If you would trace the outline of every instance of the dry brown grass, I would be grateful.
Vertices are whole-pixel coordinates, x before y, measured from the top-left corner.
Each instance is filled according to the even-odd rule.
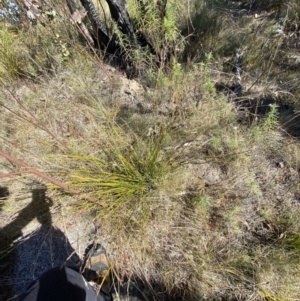
[[[264,122],[246,126],[237,122],[235,105],[215,92],[211,69],[214,65],[211,58],[189,70],[175,63],[166,74],[158,73],[155,87],[136,94],[135,98],[126,90],[129,83],[120,73],[98,63],[99,59],[87,53],[85,47],[69,44],[70,56],[66,61],[58,63],[51,75],[39,76],[38,81],[20,79],[12,80],[16,74],[1,86],[0,107],[0,137],[3,150],[64,183],[79,186],[83,193],[98,198],[99,206],[81,196],[72,197],[51,186],[51,197],[59,209],[79,214],[99,227],[97,239],[106,245],[116,273],[120,281],[130,279],[140,284],[146,294],[153,292],[153,298],[165,300],[169,297],[184,300],[257,300],[296,301],[299,295],[299,174],[299,142],[283,134],[278,127],[270,127]],[[147,163],[146,157],[151,155],[151,145],[158,145],[158,154],[154,166],[155,173],[150,176],[148,184],[132,194],[111,192],[101,193],[104,183],[112,183],[111,174],[120,186],[120,176],[129,169],[138,170],[138,175],[145,179]],[[7,218],[21,208],[20,204],[4,201],[1,214]],[[86,176],[87,170],[97,181],[96,186],[72,180],[71,174]],[[12,177],[7,183],[11,190],[18,190],[19,177]],[[1,160],[1,172],[21,171]],[[101,161],[101,168],[86,163],[86,158]],[[68,223],[68,215],[58,215],[58,224]],[[34,27],[23,36],[36,34]],[[157,177],[156,166],[162,167],[161,174]],[[44,48],[43,44],[34,44],[33,48]],[[139,109],[138,102],[146,109]],[[68,37],[62,34],[62,41]]]

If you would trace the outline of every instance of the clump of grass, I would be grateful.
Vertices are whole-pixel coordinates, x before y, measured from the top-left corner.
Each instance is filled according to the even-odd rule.
[[[21,76],[25,76],[28,72],[26,68],[26,64],[24,60],[24,51],[23,54],[20,50],[22,47],[22,43],[23,35],[21,31],[17,34],[13,31],[14,30],[0,21],[0,73],[1,77],[4,77],[14,79]]]
[[[114,220],[123,225],[127,223],[135,207],[145,204],[142,214],[148,214],[151,202],[145,203],[145,199],[159,188],[165,176],[176,168],[176,163],[172,160],[173,150],[164,149],[168,142],[169,132],[168,126],[154,124],[148,121],[139,123],[139,128],[135,129],[136,124],[123,119],[119,122],[118,111],[118,106],[115,102],[110,108],[110,101],[105,105],[97,100],[95,95],[86,91],[85,80],[79,82],[75,79],[67,79],[70,93],[77,93],[78,102],[74,105],[80,107],[84,129],[77,124],[73,129],[82,132],[77,136],[78,132],[72,133],[72,137],[68,140],[67,161],[66,156],[50,157],[50,161],[58,160],[63,168],[59,174],[70,187],[79,189],[99,202],[78,202],[80,208],[88,208],[108,221]],[[85,141],[90,141],[88,146]],[[94,75],[87,70],[88,74]],[[107,94],[105,97],[110,98]],[[123,220],[120,216],[124,216]]]
[[[295,252],[299,254],[300,254],[300,238],[299,234],[295,233],[293,234],[288,234],[288,237],[286,237],[284,242],[287,248],[294,251]]]
[[[119,202],[124,204],[136,197],[141,197],[148,192],[157,188],[162,177],[168,173],[171,169],[170,160],[167,155],[162,152],[162,148],[164,137],[162,133],[156,138],[150,138],[144,140],[136,136],[130,141],[124,132],[117,126],[113,126],[103,149],[93,156],[70,156],[73,160],[77,161],[82,168],[75,170],[69,174],[70,181],[69,184],[74,187],[81,187],[95,196],[108,198],[108,206],[111,201],[113,206]]]
[[[29,25],[25,28],[21,28],[17,25],[10,25],[0,22],[0,75],[7,81],[19,78],[26,78],[38,80],[38,78],[41,74],[45,75],[54,72],[70,58],[71,54],[69,50],[70,45],[73,44],[72,36],[77,35],[76,30],[67,20],[69,20],[67,15],[58,16],[51,18],[47,18],[47,14],[42,14],[37,20],[35,25]],[[61,3],[56,3],[56,9],[61,10]]]
[[[299,257],[296,256],[289,252],[283,252],[273,248],[269,249],[262,248],[257,254],[260,254],[258,270],[258,274],[257,291],[259,296],[266,300],[282,301],[283,300],[297,300],[299,292],[299,276],[300,278],[299,269]]]

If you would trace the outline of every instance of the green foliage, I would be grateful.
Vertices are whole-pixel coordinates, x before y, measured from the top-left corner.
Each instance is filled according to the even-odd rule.
[[[8,26],[0,22],[0,73],[1,77],[5,75],[7,77],[15,78],[19,76],[23,76],[27,73],[25,60],[24,58],[26,54],[26,49],[23,49],[23,56],[20,50],[22,47],[22,38],[23,34],[21,31],[17,34]]]
[[[278,105],[274,104],[271,104],[270,107],[270,111],[264,119],[263,122],[263,129],[267,131],[273,130],[274,128],[278,127],[279,123],[278,118]]]
[[[249,179],[245,182],[247,183],[245,183],[249,190],[249,192],[253,193],[254,194],[258,197],[261,197],[262,196],[262,192],[259,186],[259,185],[255,179],[252,178],[254,177],[249,177]]]
[[[169,53],[175,53],[177,49],[182,42],[181,36],[177,26],[180,5],[178,0],[167,1],[166,12],[162,19],[161,13],[162,14],[159,2],[154,5],[153,1],[148,0],[143,3],[136,0],[130,0],[127,6],[131,17],[134,21],[139,31],[151,44],[154,48],[157,54],[162,55],[161,51],[166,51]]]
[[[295,233],[293,234],[288,234],[286,238],[284,239],[284,243],[287,248],[299,254],[300,256],[300,235]]]
[[[239,217],[241,208],[239,206],[235,206],[232,210],[229,210],[225,216],[226,219],[228,224],[232,231],[239,233],[241,232],[240,225],[240,221]],[[245,266],[243,266],[242,263],[240,269],[246,270]],[[243,262],[239,262],[241,263]]]
[[[223,2],[220,4],[215,1],[208,2],[201,0],[191,1],[181,9],[184,13],[184,18],[183,15],[180,27],[186,37],[186,45],[183,56],[185,60],[196,62],[203,60],[206,54],[210,52],[216,53],[216,50],[219,46],[221,39],[217,39],[227,15],[221,14]]]
[[[61,61],[67,61],[70,55],[69,49],[68,51],[67,47],[66,43],[65,43],[60,39],[60,35],[58,34],[56,34],[56,39],[53,41],[58,44],[61,49]]]
[[[66,34],[71,35],[71,32],[67,32],[63,30],[68,30],[66,25],[64,29],[59,28],[64,21],[60,19],[56,21],[57,30],[52,28],[53,24],[49,20],[43,25],[39,23],[26,32],[17,28],[12,25],[8,26],[0,22],[0,75],[7,80],[14,79],[21,77],[33,78],[37,79],[40,74],[55,70],[55,68],[60,66],[60,64],[68,60],[71,55],[68,42],[70,37],[66,37]]]
[[[264,138],[263,134],[263,131],[261,127],[262,126],[257,125],[253,125],[251,128],[251,137],[252,139],[253,137],[254,141],[259,141]]]
[[[174,0],[172,1],[168,1],[167,4],[166,10],[166,14],[163,21],[164,35],[165,42],[173,42],[177,40],[179,36],[179,32],[177,26],[178,18],[179,2],[178,0]]]
[[[81,167],[75,169],[69,176],[70,180],[69,184],[72,187],[84,188],[85,191],[90,192],[93,196],[102,197],[109,202],[110,209],[117,203],[123,203],[123,205],[129,202],[136,202],[136,197],[142,198],[148,192],[156,189],[164,175],[170,171],[169,159],[166,155],[162,153],[162,145],[164,141],[164,133],[159,133],[157,137],[142,139],[135,135],[132,141],[127,141],[128,136],[117,126],[112,126],[110,136],[107,136],[107,145],[95,156],[70,156]]]

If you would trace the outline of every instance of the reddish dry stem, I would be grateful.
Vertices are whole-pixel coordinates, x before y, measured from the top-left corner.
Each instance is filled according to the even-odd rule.
[[[0,178],[10,177],[12,176],[21,175],[25,173],[27,173],[27,171],[20,171],[18,172],[12,172],[4,174],[0,174]]]
[[[80,194],[81,192],[72,188],[65,184],[57,180],[46,174],[31,167],[24,162],[10,155],[5,152],[0,150],[0,156],[4,157],[5,158],[11,162],[17,165],[25,168],[25,170],[23,171],[1,175],[0,174],[0,178],[3,177],[11,175],[15,175],[24,173],[28,172],[29,173],[34,174],[54,184],[68,192],[74,194]],[[98,203],[98,201],[94,198],[89,196],[85,196],[85,198],[89,201],[96,203]]]

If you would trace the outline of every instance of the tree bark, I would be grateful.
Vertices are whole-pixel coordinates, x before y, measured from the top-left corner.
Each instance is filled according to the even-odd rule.
[[[114,37],[107,30],[105,25],[101,20],[92,0],[80,0],[81,3],[86,10],[94,30],[96,42],[98,46],[100,49],[104,49],[109,52],[112,53],[115,51],[116,47]]]
[[[125,0],[105,0],[108,4],[113,20],[117,23],[122,33],[130,38],[131,41],[135,41],[134,27],[133,26],[129,18],[125,5]]]
[[[167,45],[164,45],[164,50],[160,49],[155,49],[147,37],[136,28],[137,24],[135,24],[131,21],[125,5],[127,0],[106,0],[109,8],[112,20],[116,23],[121,33],[126,37],[129,44],[134,49],[138,47],[141,49],[149,49],[151,53],[157,56],[157,64],[166,64],[169,49]],[[94,46],[110,54],[113,54],[116,58],[120,60],[121,65],[134,67],[134,62],[130,62],[131,58],[126,49],[123,48],[124,43],[118,40],[119,37],[115,33],[109,32],[105,24],[100,18],[99,14],[92,0],[80,0],[81,4],[86,10],[94,32],[93,34]],[[161,29],[163,30],[163,24],[166,13],[167,1],[169,0],[157,0],[157,6]],[[77,8],[74,4],[74,0],[66,0],[72,15]],[[141,7],[142,13],[147,14],[147,8],[142,0],[138,0]],[[162,40],[164,35],[162,31]]]
[[[93,47],[95,46],[95,43],[91,35],[91,34],[86,26],[83,22],[79,22],[81,23],[77,25],[79,26],[84,37],[88,40],[89,44]],[[74,0],[67,0],[67,5],[72,15],[77,11],[76,5]]]

